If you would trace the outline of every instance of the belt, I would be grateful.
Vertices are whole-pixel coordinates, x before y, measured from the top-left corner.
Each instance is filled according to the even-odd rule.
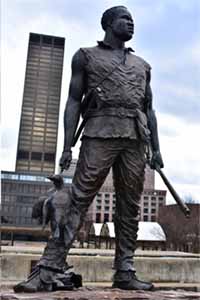
[[[109,107],[105,108],[102,108],[99,110],[98,111],[94,109],[89,110],[86,114],[86,118],[96,117],[105,116],[116,116],[120,118],[133,118],[137,116],[137,113],[135,109],[131,109],[122,107]]]

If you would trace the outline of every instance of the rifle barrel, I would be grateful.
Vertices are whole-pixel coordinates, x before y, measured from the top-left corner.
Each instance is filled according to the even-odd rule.
[[[188,207],[182,200],[173,187],[163,172],[160,168],[156,168],[156,170],[160,175],[168,189],[176,202],[186,217],[188,218],[190,214],[190,209]]]

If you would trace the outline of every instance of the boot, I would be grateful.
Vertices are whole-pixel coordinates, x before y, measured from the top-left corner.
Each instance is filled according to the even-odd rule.
[[[152,283],[148,282],[144,282],[139,280],[136,275],[134,271],[117,271],[114,276],[114,281],[112,286],[113,288],[117,288],[125,290],[152,290],[154,287]]]
[[[29,282],[24,281],[18,284],[13,287],[15,293],[34,293],[38,291],[37,287],[31,283]]]

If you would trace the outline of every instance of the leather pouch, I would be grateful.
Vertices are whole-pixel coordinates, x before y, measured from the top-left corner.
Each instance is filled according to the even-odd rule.
[[[148,127],[147,121],[147,117],[145,113],[138,109],[136,109],[137,117],[136,115],[136,120],[137,128],[139,136],[143,142],[148,143],[149,143],[150,139],[150,131]]]

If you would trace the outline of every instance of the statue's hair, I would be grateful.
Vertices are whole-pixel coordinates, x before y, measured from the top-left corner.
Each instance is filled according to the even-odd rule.
[[[121,9],[126,9],[126,10],[128,9],[124,6],[113,6],[115,7],[111,7],[111,8],[106,10],[103,14],[101,20],[101,24],[104,31],[106,31],[107,28],[112,22],[118,14],[118,11]]]

